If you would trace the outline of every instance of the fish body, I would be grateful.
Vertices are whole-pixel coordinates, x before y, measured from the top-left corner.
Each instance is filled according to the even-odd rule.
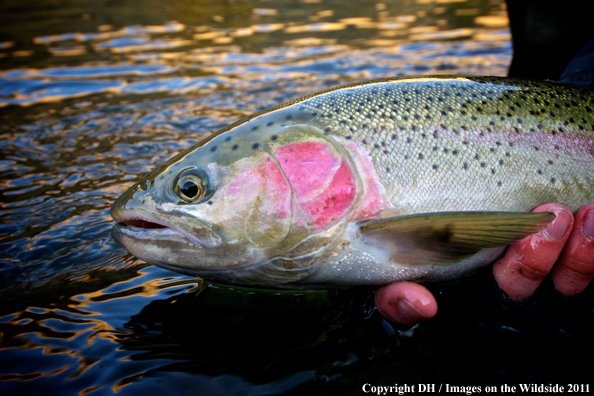
[[[294,288],[384,284],[402,280],[432,281],[456,278],[495,260],[508,244],[545,227],[554,218],[549,214],[525,214],[548,201],[560,203],[575,211],[594,200],[594,93],[558,84],[493,77],[459,76],[425,76],[380,79],[335,88],[291,101],[249,116],[215,133],[153,170],[116,200],[111,211],[117,223],[111,234],[137,258],[175,271],[229,283]]]

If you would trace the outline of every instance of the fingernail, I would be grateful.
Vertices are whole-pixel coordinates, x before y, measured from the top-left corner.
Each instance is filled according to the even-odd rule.
[[[571,217],[566,211],[562,210],[556,214],[555,220],[546,227],[545,232],[552,240],[558,241],[562,239],[565,235],[568,229],[571,224]]]
[[[586,215],[583,222],[583,233],[587,236],[593,239],[594,239],[594,210],[590,210]]]
[[[409,319],[413,321],[418,321],[427,319],[427,317],[409,301],[403,298],[399,300],[398,304],[398,308],[401,313]]]

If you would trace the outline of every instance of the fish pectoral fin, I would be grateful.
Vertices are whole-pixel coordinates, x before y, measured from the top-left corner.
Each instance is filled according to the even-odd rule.
[[[521,212],[438,212],[403,216],[382,219],[364,220],[357,223],[364,243],[371,244],[384,250],[390,255],[390,261],[401,264],[416,265],[435,265],[452,263],[474,254],[483,249],[504,246],[544,229],[555,217],[554,213],[546,212],[529,213]]]

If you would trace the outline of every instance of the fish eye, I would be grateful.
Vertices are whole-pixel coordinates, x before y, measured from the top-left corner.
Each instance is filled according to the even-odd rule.
[[[192,169],[186,169],[179,173],[174,183],[173,187],[176,194],[181,200],[187,203],[195,203],[204,197],[205,187],[202,179],[195,169],[191,168]]]

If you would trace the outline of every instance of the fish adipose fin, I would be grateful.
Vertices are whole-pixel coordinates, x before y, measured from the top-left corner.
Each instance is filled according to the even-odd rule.
[[[440,212],[410,215],[383,219],[363,220],[358,223],[363,243],[375,246],[389,254],[389,261],[400,264],[415,265],[444,265],[451,264],[474,254],[482,249],[504,246],[544,229],[555,217],[554,213],[546,212],[531,213],[519,212]]]

